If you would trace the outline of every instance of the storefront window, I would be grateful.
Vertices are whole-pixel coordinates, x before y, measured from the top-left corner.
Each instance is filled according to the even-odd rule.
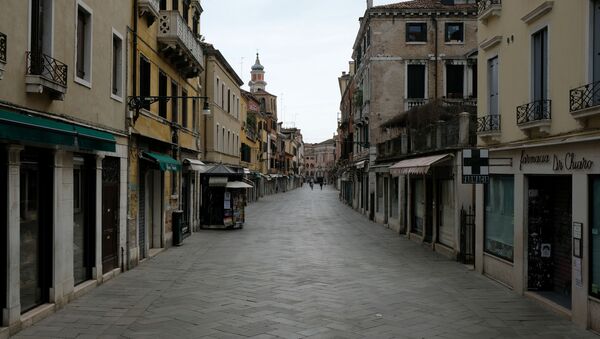
[[[485,251],[502,258],[512,261],[513,257],[514,227],[514,178],[511,176],[491,176],[490,182],[485,191]]]
[[[591,282],[590,283],[590,294],[596,297],[600,297],[600,177],[597,177],[592,180],[591,195],[591,209],[592,213],[591,218],[591,228],[590,232],[591,244],[591,252],[590,275]]]
[[[397,178],[392,178],[391,185],[391,214],[392,218],[398,218],[399,214],[398,198],[399,194],[399,178],[395,177]]]

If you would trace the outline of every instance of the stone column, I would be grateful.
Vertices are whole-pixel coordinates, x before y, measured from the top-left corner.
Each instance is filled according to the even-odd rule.
[[[6,308],[2,310],[2,321],[3,325],[11,325],[15,324],[19,321],[21,312],[20,297],[20,152],[25,148],[15,145],[8,145],[8,162],[7,185],[7,238],[8,242],[7,255],[7,303]]]
[[[96,280],[101,284],[103,276],[102,261],[102,160],[104,159],[104,155],[99,155],[96,157],[95,180],[96,189],[95,218],[95,242],[96,246],[95,251],[95,266],[93,269],[92,278]]]
[[[71,153],[61,150],[57,150],[54,155],[53,168],[54,172],[53,195],[53,220],[52,224],[54,229],[52,242],[53,250],[52,286],[50,289],[50,302],[53,302],[60,306],[67,303],[65,296],[72,292],[74,283],[73,260],[73,182],[72,159]]]

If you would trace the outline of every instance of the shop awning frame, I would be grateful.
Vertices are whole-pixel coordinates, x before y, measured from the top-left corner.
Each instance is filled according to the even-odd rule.
[[[209,187],[226,187],[228,183],[228,178],[226,177],[218,177],[214,176],[216,177],[209,177]]]
[[[201,161],[196,159],[191,159],[187,158],[183,160],[184,164],[188,166],[192,171],[195,171],[199,173],[204,173],[209,170],[212,166],[208,165],[207,165]]]
[[[175,159],[167,155],[163,154],[156,153],[150,152],[142,152],[142,157],[145,159],[150,161],[154,163],[159,167],[161,171],[175,171],[173,172],[181,171],[181,163]]]
[[[397,163],[390,167],[390,172],[393,176],[408,175],[426,175],[429,171],[431,166],[434,166],[444,162],[454,157],[452,154],[440,154],[442,155],[437,155],[418,158],[404,160]]]
[[[68,146],[85,150],[115,152],[116,150],[116,141],[114,136],[109,133],[85,127],[42,117],[3,110],[0,110],[0,139],[11,140],[21,142],[27,142],[51,145],[55,145]]]

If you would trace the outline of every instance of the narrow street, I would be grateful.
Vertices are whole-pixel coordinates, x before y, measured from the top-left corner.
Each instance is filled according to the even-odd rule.
[[[337,192],[327,186],[322,191],[305,186],[301,189],[268,197],[248,207],[246,227],[240,231],[202,231],[185,240],[184,246],[170,249],[99,287],[38,324],[19,333],[16,337],[59,338],[234,338],[243,337],[266,338],[429,338],[433,337],[448,338],[585,338],[594,336],[487,278],[401,237],[380,225],[374,224],[339,202]]]

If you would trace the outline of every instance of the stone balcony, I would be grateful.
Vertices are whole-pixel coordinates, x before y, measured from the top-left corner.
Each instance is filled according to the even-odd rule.
[[[159,50],[164,57],[168,59],[173,66],[186,78],[193,78],[199,76],[203,69],[203,52],[200,43],[196,38],[191,30],[178,11],[160,11],[158,35]]]
[[[159,17],[160,13],[160,4],[159,0],[139,0],[138,6],[139,16],[142,17],[146,17],[148,22],[148,26],[151,26],[154,22]]]
[[[486,23],[488,19],[494,16],[500,16],[502,8],[502,0],[483,0],[479,1],[478,8],[478,17],[482,22]]]

